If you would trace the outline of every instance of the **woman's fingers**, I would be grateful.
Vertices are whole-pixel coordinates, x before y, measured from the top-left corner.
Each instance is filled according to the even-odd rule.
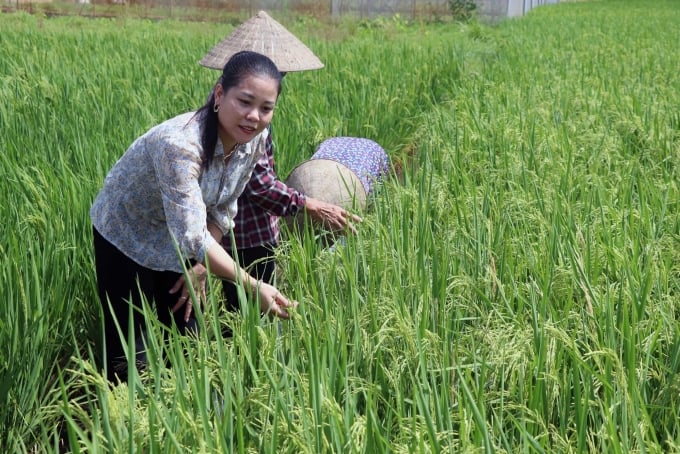
[[[336,220],[336,227],[339,227],[340,229],[349,228],[352,234],[356,235],[358,233],[354,223],[359,223],[364,222],[362,218],[345,210],[340,208],[339,216]]]
[[[352,222],[359,223],[363,222],[363,219],[357,215],[349,213],[348,213]]]
[[[183,295],[178,298],[178,299],[177,303],[173,306],[172,311],[174,313],[176,312],[189,301],[190,302],[191,301],[188,295]]]
[[[261,308],[263,312],[284,319],[288,319],[290,316],[289,309],[297,308],[299,302],[295,301],[291,301],[275,289],[272,286],[273,294],[268,291],[260,293],[261,301],[265,302]]]
[[[351,213],[342,207],[331,203],[325,202],[319,199],[308,197],[305,208],[312,218],[323,225],[333,230],[342,230],[346,228],[350,229],[355,235],[357,231],[353,223],[359,223],[363,221],[360,217]]]
[[[189,297],[186,301],[185,306],[184,322],[188,322],[191,314],[193,305],[191,300]]]
[[[293,308],[293,309],[297,308],[297,307],[299,303],[295,300],[291,301],[283,295],[277,292],[274,299],[273,303],[280,307],[285,308]]]
[[[172,311],[174,313],[178,312],[184,305],[184,322],[188,322],[192,312],[193,308],[193,302],[188,294],[184,295],[179,297],[177,303],[173,306]]]
[[[289,309],[297,309],[299,303],[295,300],[291,301],[282,295],[279,294],[275,301],[275,306],[277,309],[279,317],[287,319],[290,317]]]
[[[185,279],[184,276],[181,276],[169,291],[170,295],[175,293],[183,287],[185,283]]]
[[[169,292],[171,294],[177,293],[180,289],[182,290],[181,295],[178,299],[177,303],[173,306],[172,310],[173,314],[179,311],[183,305],[185,309],[184,316],[185,323],[189,320],[193,307],[193,302],[189,295],[189,286],[184,276],[181,276],[172,287]],[[193,267],[189,273],[192,278],[192,287],[199,290],[197,294],[198,302],[206,301],[206,277],[205,268],[199,264]]]

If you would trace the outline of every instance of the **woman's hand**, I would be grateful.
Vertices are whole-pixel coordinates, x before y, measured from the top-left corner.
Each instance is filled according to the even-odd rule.
[[[291,301],[279,292],[274,286],[257,280],[237,265],[231,257],[217,241],[214,245],[210,246],[206,255],[211,271],[220,278],[229,280],[232,282],[242,282],[246,290],[250,296],[258,296],[260,303],[260,308],[262,312],[286,319],[290,318],[289,309],[297,308],[298,304],[296,301]],[[175,287],[180,288],[180,281]],[[177,309],[182,306],[178,304]]]
[[[310,197],[306,197],[305,210],[315,221],[320,222],[323,226],[328,227],[333,231],[342,230],[349,228],[352,233],[356,235],[357,231],[353,223],[359,223],[363,220],[358,216],[350,213],[346,210],[339,206]]]
[[[184,321],[188,322],[192,311],[193,303],[190,296],[190,290],[187,284],[184,276],[181,276],[168,293],[174,294],[181,290],[179,294],[178,302],[173,306],[172,311],[174,313],[181,309],[184,305]],[[196,294],[199,304],[206,299],[206,290],[207,270],[203,264],[197,264],[188,270],[188,274],[192,281],[192,286]]]
[[[258,292],[261,312],[267,314],[273,315],[283,319],[288,319],[290,316],[289,309],[295,309],[298,305],[298,301],[291,301],[282,294],[272,285],[259,281],[256,289],[253,289]]]

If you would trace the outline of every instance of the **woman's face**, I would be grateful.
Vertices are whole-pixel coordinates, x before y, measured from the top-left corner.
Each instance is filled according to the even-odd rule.
[[[220,127],[220,136],[225,150],[229,150],[237,143],[245,143],[250,141],[269,125],[272,119],[274,110],[278,95],[278,85],[276,80],[267,77],[253,76],[246,76],[239,85],[232,87],[225,92],[220,84],[217,84],[215,92],[216,101],[219,105],[218,115]]]

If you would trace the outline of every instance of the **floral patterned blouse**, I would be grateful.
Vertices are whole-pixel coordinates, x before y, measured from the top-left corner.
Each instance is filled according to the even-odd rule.
[[[214,223],[225,235],[233,226],[237,208],[237,200],[249,179],[255,164],[264,153],[268,134],[267,128],[251,141],[238,147],[225,166],[223,145],[218,138],[213,160],[207,170],[201,166],[202,147],[200,143],[200,129],[192,111],[166,121],[154,127],[136,140],[108,173],[102,188],[91,207],[90,214],[93,225],[101,235],[131,259],[143,266],[154,270],[182,272],[181,262],[175,246],[175,239],[184,259],[204,260],[207,250],[216,242],[207,229],[207,222]]]
[[[376,142],[367,138],[353,137],[332,137],[322,142],[317,148],[311,159],[328,159],[342,164],[351,170],[361,181],[367,194],[371,194],[374,183],[380,182],[382,178],[388,174],[389,166],[389,159],[384,149]]]

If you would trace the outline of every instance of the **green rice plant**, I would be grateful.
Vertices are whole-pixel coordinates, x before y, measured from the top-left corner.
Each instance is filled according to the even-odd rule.
[[[262,319],[255,304],[244,304],[239,315],[222,311],[218,282],[211,282],[210,303],[201,312],[201,336],[184,338],[152,322],[148,340],[149,368],[143,375],[132,373],[129,385],[111,387],[97,368],[101,348],[88,210],[106,172],[134,138],[161,119],[200,106],[218,75],[195,62],[234,26],[73,18],[48,19],[25,15],[0,15],[0,96],[2,194],[0,248],[3,260],[2,321],[0,448],[5,452],[113,452],[496,452],[677,452],[680,349],[677,309],[680,286],[679,251],[680,80],[677,71],[680,11],[676,2],[565,2],[532,10],[526,17],[497,24],[393,24],[324,26],[310,19],[287,23],[326,63],[324,70],[287,75],[273,124],[279,174],[284,176],[325,138],[339,134],[369,137],[385,146],[396,173],[381,186],[358,232],[331,247],[309,235],[287,232],[279,253],[279,281],[284,292],[302,303],[289,322]],[[229,341],[221,338],[225,322],[235,334]]]

